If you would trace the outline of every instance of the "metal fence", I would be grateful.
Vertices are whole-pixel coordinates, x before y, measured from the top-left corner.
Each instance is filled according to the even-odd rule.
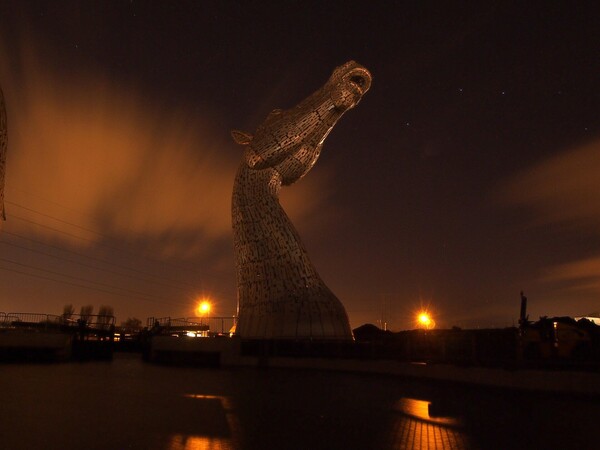
[[[116,318],[111,315],[85,315],[83,316],[75,314],[69,316],[37,313],[8,312],[10,313],[0,312],[0,328],[24,328],[47,329],[56,329],[64,327],[74,327],[85,328],[93,330],[109,330],[114,327]]]
[[[56,315],[37,313],[15,313],[11,312],[7,313],[2,312],[0,315],[0,328],[26,328],[49,329],[58,328],[61,324],[61,317]]]
[[[212,335],[229,335],[237,321],[237,317],[233,316],[225,317],[198,317],[176,318],[166,317],[158,318],[152,317],[148,318],[146,322],[148,329],[160,330],[161,333],[193,331],[205,331]]]

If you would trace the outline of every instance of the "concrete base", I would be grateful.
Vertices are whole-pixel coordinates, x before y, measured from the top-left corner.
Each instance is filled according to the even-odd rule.
[[[68,360],[71,356],[73,335],[67,334],[52,332],[21,330],[7,330],[0,333],[0,360],[5,359],[13,359],[41,356],[55,360]]]
[[[403,362],[391,360],[367,360],[327,358],[253,356],[241,356],[240,351],[240,338],[192,338],[164,336],[156,336],[152,338],[150,360],[157,362],[191,364],[213,366],[237,366],[324,370],[409,377],[418,379],[451,382],[514,390],[590,395],[600,395],[600,373],[596,372],[557,370],[545,370],[490,368],[472,366],[468,367],[446,364],[432,364]]]
[[[519,369],[511,370],[499,368],[465,367],[443,364],[410,363],[387,360],[365,361],[354,360],[311,358],[269,358],[268,367],[310,369],[394,375],[423,379],[469,384],[490,387],[529,391],[548,392],[568,394],[595,395],[600,395],[600,372],[539,370]]]
[[[242,365],[243,363],[240,353],[240,338],[219,337],[199,338],[164,336],[153,336],[150,342],[149,360],[153,362],[158,362],[220,366]]]

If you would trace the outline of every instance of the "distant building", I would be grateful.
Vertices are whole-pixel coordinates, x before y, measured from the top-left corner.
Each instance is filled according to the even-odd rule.
[[[574,319],[577,321],[584,319],[588,320],[596,325],[600,326],[600,317],[596,316],[584,316],[580,317],[575,317]]]

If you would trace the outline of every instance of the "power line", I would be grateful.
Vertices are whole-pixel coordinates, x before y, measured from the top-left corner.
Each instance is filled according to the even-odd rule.
[[[48,229],[57,233],[63,234],[80,240],[89,242],[100,245],[119,251],[125,251],[117,247],[114,247],[102,242],[98,242],[98,241],[80,236],[46,225],[40,223],[17,215],[11,214],[11,218],[20,220],[41,227]]]
[[[160,281],[151,281],[157,284],[178,289],[184,291],[188,291],[191,289],[197,291],[202,288],[197,284],[191,283],[181,280],[177,280],[163,275],[157,276],[150,272],[131,267],[121,264],[92,256],[64,247],[50,244],[46,242],[28,237],[21,234],[8,231],[2,231],[3,234],[15,237],[22,240],[70,254],[89,260],[128,271],[143,275],[140,277],[136,277],[130,274],[122,273],[122,275],[138,279],[142,281],[149,281],[147,277]],[[34,250],[30,248],[25,249],[51,256],[45,252]],[[4,241],[0,241],[7,244],[24,248],[15,244]],[[65,261],[76,262],[70,259],[64,258]],[[61,258],[59,256],[53,255],[53,257]],[[100,271],[105,269],[98,268]],[[218,292],[212,292],[218,295]]]
[[[86,264],[38,250],[25,247],[4,241],[0,241],[2,243],[73,263],[86,267],[142,281],[183,290],[200,288],[197,283],[191,283],[166,277],[162,274],[158,282],[156,275],[146,271],[91,256],[62,247],[53,245],[18,234],[3,230],[3,233],[41,245],[114,267],[144,275],[145,277],[140,277]],[[54,232],[92,243],[101,245],[111,249],[148,260],[188,271],[191,270],[191,266],[182,268],[183,267],[165,261],[161,261],[95,240],[64,231],[23,217],[11,214],[12,217],[25,222],[48,229]],[[11,201],[6,201],[12,205],[69,226],[77,228],[86,232],[92,233],[105,239],[112,239],[108,236],[92,229],[41,212]],[[43,200],[84,216],[93,217],[88,214],[67,207],[59,203],[37,196]],[[37,195],[17,188],[25,193],[35,197]],[[140,234],[132,229],[132,233]],[[151,277],[152,279],[144,278]]]
[[[4,231],[1,233],[6,234],[44,246],[92,260],[96,261],[116,267],[138,273],[152,277],[156,277],[154,274],[113,262],[91,256],[69,249],[59,246],[54,245],[38,240],[27,237],[20,234],[8,231]],[[161,279],[169,281],[173,283],[181,283],[181,285],[169,285],[181,289],[187,289],[182,285],[186,285],[189,288],[197,288],[197,286],[187,282],[175,280],[167,277],[161,276]]]
[[[66,206],[60,203],[50,199],[44,197],[38,194],[30,192],[12,184],[7,182],[6,185],[8,187],[12,190],[14,189],[22,192],[30,196],[35,197],[47,203],[51,203],[64,209],[78,214],[82,216],[86,216],[92,218],[92,215]],[[15,204],[16,207],[20,205]]]
[[[58,280],[53,278],[21,271],[0,266],[0,270],[3,270],[21,274],[24,275],[41,279],[53,281],[59,283],[80,287],[114,295],[126,296],[126,294],[117,293],[94,287],[71,282],[63,280]],[[130,298],[129,296],[126,297]]]
[[[9,259],[0,257],[0,261],[8,262],[9,263],[28,268],[52,274],[93,284],[114,289],[118,289],[140,295],[150,298],[152,297],[154,298],[161,299],[163,298],[152,295],[149,295],[136,291],[131,290],[126,288],[122,288],[117,286],[108,285],[108,284],[74,276],[55,271],[34,266],[22,263]]]
[[[62,273],[25,264],[5,258],[0,258],[0,261],[2,261],[29,269],[37,270],[59,276],[72,279],[78,281],[95,284],[102,287],[100,288],[72,282],[44,276],[27,272],[23,272],[5,267],[0,267],[0,269],[11,271],[34,277],[52,281],[95,290],[101,292],[131,298],[131,296],[125,293],[110,291],[102,288],[118,289],[136,295],[138,299],[146,301],[156,301],[158,300],[165,303],[176,304],[162,297],[147,294],[130,289],[113,286],[108,284],[64,274]]]
[[[10,204],[17,207],[34,213],[51,219],[56,221],[62,223],[72,226],[97,235],[105,238],[109,238],[109,237],[98,232],[94,230],[66,221],[38,211],[24,206],[11,201],[5,200],[5,204]]]
[[[161,261],[147,256],[138,254],[130,250],[110,245],[105,242],[103,242],[88,238],[64,231],[14,214],[10,214],[10,217],[48,229],[58,233],[62,234],[84,241],[90,242],[99,245],[121,252],[125,253],[157,263],[173,267],[182,270],[190,271],[191,267],[184,267],[180,265],[170,263],[165,261]],[[13,202],[5,202],[42,216],[74,227],[97,235],[107,240],[111,240],[111,237],[94,230],[69,222],[21,205]]]
[[[13,247],[22,249],[40,254],[57,259],[65,261],[85,267],[125,277],[168,287],[172,287],[183,290],[189,289],[182,286],[178,286],[171,284],[165,283],[155,280],[132,275],[104,268],[99,267],[70,259],[39,250],[34,249],[24,246],[2,240],[0,240],[0,244],[8,245]],[[87,257],[87,256],[74,252],[75,254]],[[95,258],[88,257],[92,259],[97,259]]]
[[[111,295],[116,295],[128,298],[136,298],[140,300],[147,301],[156,301],[151,299],[136,297],[132,297],[124,293],[114,292],[103,289],[85,285],[71,282],[63,280],[59,280],[41,275],[27,272],[20,271],[18,270],[0,266],[0,270],[3,270],[20,274],[36,278],[41,279],[52,281],[57,283],[69,285],[83,288],[100,292],[107,293]],[[184,306],[184,303],[166,302],[167,303],[178,306]]]

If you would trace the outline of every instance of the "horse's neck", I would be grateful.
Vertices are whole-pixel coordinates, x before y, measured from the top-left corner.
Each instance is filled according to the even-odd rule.
[[[281,178],[277,172],[273,169],[253,170],[242,164],[238,170],[234,186],[233,197],[233,202],[234,214],[236,208],[240,210],[262,212],[266,214],[274,208],[277,209],[275,205],[279,205],[279,192],[281,185]],[[247,216],[234,216],[234,223],[247,221]]]
[[[274,169],[266,169],[257,171],[242,165],[238,171],[234,187],[232,206],[232,213],[234,233],[234,241],[236,252],[247,253],[245,261],[252,260],[266,264],[269,259],[284,255],[289,259],[290,253],[307,258],[305,251],[298,234],[279,202],[279,192],[281,185],[281,177]]]

